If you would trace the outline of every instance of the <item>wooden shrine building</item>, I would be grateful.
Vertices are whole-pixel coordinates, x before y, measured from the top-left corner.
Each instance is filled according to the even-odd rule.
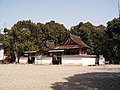
[[[39,56],[35,56],[35,62],[33,63],[38,64],[61,64],[65,65],[68,64],[83,65],[81,66],[95,65],[96,63],[96,57],[97,59],[96,55],[87,55],[87,54],[86,50],[91,47],[89,47],[89,46],[82,41],[80,36],[78,36],[70,34],[63,43],[63,45],[57,46],[55,46],[53,42],[47,41],[46,43],[46,47],[45,47],[41,50],[38,52],[42,53],[40,56],[40,58],[38,58]],[[22,58],[21,59],[22,64],[23,62],[26,63],[27,61],[27,57],[26,59]],[[104,58],[102,58],[98,61],[102,62],[103,65],[104,59]]]
[[[76,55],[87,54],[86,49],[91,48],[83,42],[80,37],[81,36],[78,36],[70,34],[70,35],[63,44],[63,45],[55,47],[54,49],[57,50],[64,50],[64,55]]]

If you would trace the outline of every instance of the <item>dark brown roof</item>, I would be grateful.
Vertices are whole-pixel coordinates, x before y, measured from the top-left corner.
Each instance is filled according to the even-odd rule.
[[[47,48],[43,48],[43,51],[48,51],[54,49],[73,49],[86,48],[91,48],[85,44],[81,39],[80,36],[78,36],[70,34],[69,38],[65,41],[63,45],[55,47],[53,42],[47,41],[46,40],[46,44]],[[71,42],[73,43],[68,43]]]
[[[81,39],[79,36],[74,35],[70,34],[69,38],[64,42],[64,44],[53,49],[72,49],[85,48],[91,48],[85,44]],[[74,43],[71,43],[72,42]]]
[[[55,48],[54,43],[49,41],[46,41],[46,47],[42,47],[42,49],[38,51],[41,52],[48,52],[50,50]]]
[[[49,48],[42,48],[41,52],[42,51],[46,52],[52,49]]]
[[[46,42],[46,46],[51,49],[53,49],[55,47],[53,42],[47,41]]]
[[[81,39],[80,36],[78,36],[70,34],[70,36],[71,40],[77,44],[82,48],[84,47],[89,48],[89,46],[84,43]]]

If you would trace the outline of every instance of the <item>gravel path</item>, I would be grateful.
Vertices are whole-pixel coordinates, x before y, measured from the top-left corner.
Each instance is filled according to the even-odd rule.
[[[78,66],[74,66],[68,65],[70,66],[52,65],[32,65],[10,64],[0,64],[0,90],[120,90],[120,65],[116,65],[98,66],[92,66],[86,67]]]

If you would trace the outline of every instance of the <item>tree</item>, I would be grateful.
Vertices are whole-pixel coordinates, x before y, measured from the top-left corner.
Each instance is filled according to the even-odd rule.
[[[11,51],[15,53],[16,57],[18,57],[17,63],[18,61],[19,63],[19,57],[22,55],[23,51],[29,51],[43,49],[41,48],[45,46],[47,40],[51,40],[55,42],[56,45],[60,45],[67,36],[68,30],[61,24],[57,23],[54,21],[49,22],[45,24],[40,23],[34,24],[36,23],[31,22],[31,20],[22,20],[24,21],[19,21],[15,24],[13,26],[10,30],[6,28],[4,30],[5,35],[4,48],[7,51]]]
[[[30,50],[36,50],[38,49],[33,40],[33,36],[35,36],[35,33],[34,33],[36,29],[36,27],[34,23],[33,23],[29,20],[24,21],[23,19],[23,21],[19,21],[15,24],[14,25],[11,29],[12,30],[5,30],[3,31],[7,31],[5,35],[5,40],[4,44],[6,49],[10,49],[8,50],[11,51],[15,52],[16,57],[18,57],[17,63],[18,61],[19,63],[19,58],[22,54],[23,51]]]
[[[120,61],[120,18],[117,18],[113,19],[114,20],[108,22],[107,25],[106,33],[108,36],[108,38],[107,43],[108,41],[107,45],[108,44],[107,50],[108,48],[108,54],[110,58],[109,58],[112,64],[113,63],[119,63]]]
[[[45,30],[45,25],[41,23],[37,23],[37,28],[35,38],[34,37],[35,43],[39,48],[40,50],[44,45],[45,47],[46,41],[46,36],[44,32]]]
[[[97,26],[92,25],[90,22],[84,23],[80,22],[79,24],[71,28],[70,33],[73,34],[80,36],[83,41],[88,45],[91,47],[91,48],[86,51],[90,54],[98,54],[96,55],[104,54],[102,55],[106,54],[104,52],[104,47],[106,39],[105,26],[101,25]]]
[[[93,43],[94,49],[94,51],[96,55],[103,55],[107,61],[108,59],[107,50],[106,46],[107,47],[106,43],[107,44],[106,42],[108,37],[107,36],[105,32],[106,27],[102,25],[98,25],[100,26],[96,26],[95,30],[93,32],[93,39],[92,37],[93,41],[94,45]]]
[[[45,24],[45,28],[44,28],[43,32],[45,35],[46,40],[49,40],[54,41],[55,45],[61,45],[62,43],[68,35],[68,30],[61,24],[55,22],[55,21],[51,21]]]
[[[92,29],[93,31],[95,27],[89,22],[85,23],[81,22],[77,25],[72,27],[70,31],[71,34],[74,34],[80,36],[83,41],[89,46],[92,48],[88,49],[88,51],[86,51],[90,54],[93,54],[94,53],[93,49],[93,45],[92,34]]]

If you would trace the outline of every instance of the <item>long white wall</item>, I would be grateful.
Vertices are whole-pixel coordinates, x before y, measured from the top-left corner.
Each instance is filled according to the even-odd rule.
[[[25,64],[29,63],[28,62],[27,63],[28,59],[27,57],[20,57],[19,63]]]
[[[63,56],[62,60],[63,58],[62,63],[65,64],[72,64],[86,66],[91,65],[95,65],[96,57],[96,56],[91,55],[93,56],[87,55],[89,56],[85,55],[86,56],[80,55],[72,55],[68,56],[67,55]]]
[[[35,62],[35,64],[52,64],[52,57],[42,56],[38,56],[41,58],[36,57]]]
[[[86,66],[91,65],[95,65],[96,59],[96,55],[63,55],[62,58],[62,65],[69,65],[67,64],[72,65],[79,65]],[[52,64],[52,57],[44,56],[36,56],[35,59],[35,64],[48,64],[48,65]],[[20,63],[27,63],[27,58],[21,58],[20,61]],[[100,58],[100,62],[99,60],[100,64],[104,64],[104,58],[102,58],[104,57]]]

